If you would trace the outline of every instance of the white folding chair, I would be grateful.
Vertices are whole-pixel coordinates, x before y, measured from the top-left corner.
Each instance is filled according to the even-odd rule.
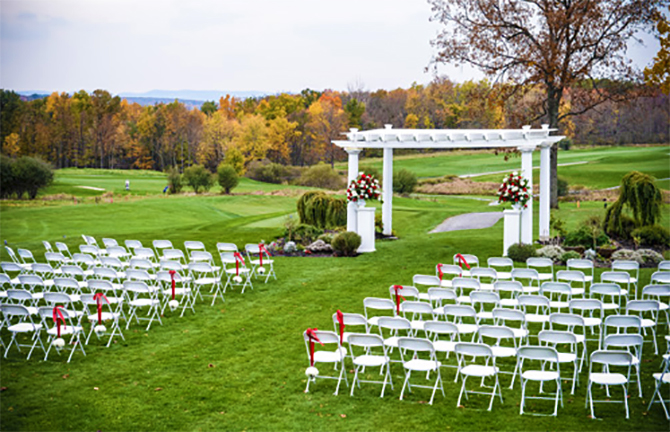
[[[662,260],[658,265],[657,269],[660,271],[670,271],[670,260]]]
[[[156,254],[153,249],[144,247],[138,247],[133,250],[135,258],[147,260],[151,262],[154,267],[160,267],[159,261]]]
[[[517,268],[511,270],[511,276],[513,281],[518,281],[522,282],[522,289],[524,294],[535,294],[540,292],[540,288],[541,280],[538,271],[534,269],[530,268]]]
[[[89,276],[93,274],[93,268],[100,265],[101,263],[98,259],[94,258],[90,255],[85,253],[75,253],[73,256],[73,263],[84,271],[84,276]],[[63,268],[67,266],[60,267],[65,271]]]
[[[597,329],[598,339],[592,339],[586,338],[587,341],[597,341],[599,350],[601,348],[602,338],[602,325],[604,317],[604,310],[602,302],[596,299],[574,299],[569,302],[569,312],[572,314],[577,314],[583,317],[585,327],[590,329],[593,335]]]
[[[388,382],[393,390],[393,384],[390,372],[390,360],[387,354],[386,347],[381,336],[373,334],[369,334],[351,333],[348,338],[350,353],[355,370],[354,379],[352,383],[350,396],[353,396],[356,386],[360,387],[360,383],[365,383],[382,384],[382,389],[380,397],[383,397]],[[359,374],[362,369],[368,367],[380,367],[380,373],[384,375],[384,381],[362,380],[359,378]]]
[[[44,279],[48,286],[53,286],[53,278],[57,275],[62,275],[62,271],[59,269],[54,269],[50,264],[46,263],[36,263],[32,265],[32,270],[33,274],[38,275]]]
[[[666,270],[662,270],[664,271],[658,271],[653,273],[651,277],[650,283],[653,284],[670,284],[670,271]]]
[[[458,328],[455,324],[442,321],[428,321],[423,325],[428,339],[432,341],[435,351],[438,352],[445,353],[445,360],[448,359],[451,353],[455,352],[455,346],[457,342],[460,342]],[[448,365],[441,361],[441,366],[446,367],[459,367],[456,365]],[[446,340],[441,338],[442,336],[446,337]]]
[[[477,310],[478,309],[476,316],[478,326],[479,325],[483,325],[482,321],[493,321],[493,315],[492,310],[501,306],[501,300],[499,295],[495,292],[485,291],[481,290],[479,291],[474,291],[470,292],[471,305]]]
[[[477,289],[490,290],[494,290],[494,284],[499,280],[497,271],[495,269],[488,267],[478,267],[471,269],[471,278],[472,278],[478,281],[479,285]]]
[[[135,258],[131,258],[128,264],[130,269],[139,270],[144,270],[152,276],[158,267],[153,262],[148,259],[143,258],[139,258],[133,257]]]
[[[628,273],[630,277],[630,282],[635,288],[635,299],[639,298],[638,297],[638,289],[637,289],[639,277],[639,271],[640,265],[637,261],[629,260],[613,260],[611,266],[612,271],[622,271]]]
[[[654,373],[653,376],[655,383],[655,390],[649,404],[647,411],[650,411],[653,404],[656,403],[660,403],[663,408],[666,418],[666,419],[670,420],[670,415],[666,400],[663,399],[663,395],[661,389],[663,385],[670,385],[670,354],[664,354],[661,367],[662,371],[659,373]],[[659,400],[657,402],[656,400],[657,395]]]
[[[194,306],[195,298],[186,278],[182,275],[182,273],[175,270],[162,271],[162,270],[157,273],[157,282],[161,284],[163,288],[162,293],[165,300],[161,309],[161,314],[163,314],[166,306],[171,304],[170,302],[174,300],[176,301],[176,297],[180,297],[182,301],[181,305],[182,309],[180,316],[182,318],[187,308],[193,310],[191,311],[195,314]],[[178,305],[170,308],[175,309],[179,307]],[[173,291],[172,286],[173,282],[175,286]],[[173,300],[173,294],[175,298]]]
[[[160,302],[157,297],[158,289],[153,286],[148,286],[145,282],[139,281],[125,281],[123,285],[125,290],[131,298],[128,302],[129,308],[129,315],[126,327],[127,330],[134,316],[139,325],[140,320],[149,321],[146,330],[150,329],[151,325],[155,318],[162,326],[162,321],[159,313],[160,307]],[[148,307],[148,312],[145,317],[140,318],[138,314],[138,309],[144,309]]]
[[[573,333],[582,349],[579,367],[580,373],[587,357],[586,328],[584,318],[580,315],[568,313],[552,313],[550,316],[550,330],[565,330]],[[581,329],[581,332],[577,332],[576,329]]]
[[[317,346],[311,339],[307,332],[303,332],[303,336],[309,361],[312,368],[318,363],[329,363],[334,365],[336,371],[339,369],[339,376],[330,376],[321,374],[320,372],[316,375],[308,377],[305,393],[309,393],[309,387],[312,382],[316,383],[316,378],[333,379],[337,379],[337,384],[334,395],[338,395],[339,389],[343,377],[348,388],[349,385],[344,362],[346,355],[346,351],[340,344],[340,338],[335,332],[314,330],[313,334],[321,345],[336,345],[336,350],[325,349],[313,350],[313,365],[311,362],[312,354],[310,350]]]
[[[509,280],[513,278],[511,273],[514,268],[514,263],[510,258],[502,257],[491,257],[487,259],[487,265],[488,267],[496,270],[497,274],[497,278],[501,280]]]
[[[107,256],[109,257],[116,258],[123,262],[126,262],[133,255],[122,246],[116,246],[112,246],[107,248]]]
[[[106,250],[99,247],[98,243],[97,242],[94,237],[86,235],[82,235],[86,244],[90,246],[92,246],[98,249],[100,255],[104,255],[106,254]]]
[[[115,283],[108,280],[87,280],[87,286],[89,293],[94,294],[98,292],[105,294],[108,303],[115,306],[115,312],[119,313],[126,319],[123,309],[123,305],[131,298],[125,291],[124,285]]]
[[[13,263],[22,268],[22,269],[27,271],[30,270],[30,264],[29,264],[22,262],[12,248],[5,246],[5,248]]]
[[[396,307],[392,300],[384,298],[368,297],[363,300],[364,309],[364,313],[368,323],[371,326],[376,326],[379,319],[383,316],[387,316],[389,315],[373,316],[369,310],[376,311],[386,311],[387,314],[390,310],[391,316],[395,316]]]
[[[412,387],[419,388],[425,388],[433,390],[429,404],[432,405],[436,391],[439,385],[444,397],[445,395],[440,370],[441,363],[437,359],[435,350],[431,340],[407,337],[403,337],[398,339],[398,345],[401,356],[401,360],[406,374],[399,400],[403,400],[405,388],[412,392]],[[431,372],[436,372],[435,384],[431,386],[415,384],[410,383],[411,374],[413,371],[430,373]],[[429,357],[422,359],[422,355]]]
[[[250,265],[252,269],[252,276],[261,276],[265,275],[265,284],[271,276],[277,279],[273,264],[274,264],[274,260],[264,244],[245,244],[245,252]]]
[[[453,263],[460,266],[462,270],[462,277],[470,277],[470,270],[475,267],[479,267],[479,260],[477,256],[470,254],[455,254],[453,257]]]
[[[408,300],[413,300],[418,301],[420,296],[419,290],[416,287],[407,285],[393,285],[389,287],[389,293],[392,300],[396,305],[396,312],[399,313],[399,306],[401,303],[401,301]],[[396,297],[396,287],[398,287],[397,292],[398,295]]]
[[[656,339],[656,330],[658,322],[658,318],[660,311],[660,302],[657,300],[631,300],[626,307],[626,315],[632,315],[637,314],[641,319],[641,325],[642,331],[646,336],[646,331],[650,330],[652,335],[652,339],[655,351],[655,355],[658,355],[658,345]]]
[[[428,298],[433,308],[433,312],[435,316],[443,315],[443,306],[447,304],[456,304],[458,301],[458,297],[455,291],[452,289],[446,288],[432,287],[427,290]]]
[[[171,241],[169,240],[154,240],[152,243],[155,253],[157,257],[160,257],[160,259],[163,259],[162,252],[166,249],[174,249],[174,248]]]
[[[670,316],[669,312],[670,296],[670,284],[665,284],[663,285],[648,285],[644,287],[643,286],[641,299],[646,300],[650,299],[659,301],[659,311],[664,313],[666,318],[666,325],[670,326]]]
[[[48,291],[48,287],[44,280],[40,277],[35,275],[23,274],[25,275],[19,275],[18,278],[21,286],[24,290],[28,291],[32,294],[34,298],[38,300],[43,297],[44,292]],[[51,282],[53,286],[53,281],[51,281]]]
[[[56,250],[57,248],[58,253],[60,253],[66,258],[71,260],[73,257],[68,247],[65,243],[59,242],[55,242]]]
[[[102,256],[104,256],[106,251],[103,249],[98,248],[97,246],[91,245],[80,245],[79,248],[81,254],[85,254],[95,259],[97,259]]]
[[[31,347],[26,359],[29,360],[35,347],[39,344],[43,351],[46,352],[38,333],[42,329],[42,324],[35,324],[32,319],[32,314],[26,306],[18,304],[1,304],[0,311],[3,315],[6,329],[11,333],[11,339],[5,348],[4,357],[5,359],[11,347],[14,343],[20,353],[20,347]],[[28,344],[22,344],[16,339],[19,334],[28,334],[33,341],[32,345]]]
[[[621,299],[627,297],[627,291],[621,289],[619,285],[615,283],[595,283],[590,286],[589,290],[591,298],[596,298],[602,302],[604,311],[613,311],[618,312],[621,306]]]
[[[185,265],[189,262],[186,258],[184,252],[178,249],[166,249],[168,248],[162,250],[162,256],[160,256],[160,261],[177,261]]]
[[[560,282],[564,282],[568,284],[571,288],[573,297],[578,296],[584,297],[586,290],[586,278],[585,274],[581,271],[577,270],[561,270],[556,273],[556,281],[560,283]],[[579,286],[574,286],[575,283]]]
[[[594,264],[592,260],[586,259],[574,258],[567,260],[566,265],[567,270],[577,270],[583,272],[586,283],[592,283],[594,280]]]
[[[476,311],[472,306],[466,305],[447,305],[443,307],[446,321],[457,326],[459,337],[462,335],[471,335],[471,341],[474,341],[478,327],[476,319]]]
[[[42,241],[43,245],[45,248],[46,252],[50,252],[53,253],[54,251],[50,243],[51,242],[46,241]]]
[[[632,364],[635,368],[636,381],[638,387],[639,397],[642,397],[641,376],[640,371],[642,359],[642,353],[644,340],[641,334],[613,334],[605,337],[603,343],[603,349],[605,350],[612,351],[618,349],[622,349],[630,353],[633,357]],[[609,389],[608,392],[609,397]]]
[[[494,293],[495,292],[500,296],[500,305],[503,307],[508,307],[515,308],[519,307],[519,302],[518,298],[523,294],[523,287],[520,281],[498,281],[493,284]]]
[[[527,325],[535,323],[542,325],[540,331],[545,330],[545,326],[549,322],[550,310],[550,300],[546,297],[542,295],[518,295],[518,301],[520,310],[525,314]],[[529,327],[529,333],[533,333]]]
[[[380,335],[383,339],[385,345],[388,349],[389,354],[392,353],[395,348],[398,348],[398,341],[400,337],[410,337],[413,335],[411,322],[407,319],[402,317],[379,317],[377,324],[378,330]],[[384,330],[388,330],[388,336],[384,335]],[[394,362],[398,360],[389,359],[389,361]]]
[[[105,247],[105,248],[109,249],[110,247],[114,247],[119,245],[117,241],[115,239],[109,238],[102,238],[102,242]]]
[[[502,308],[495,308],[493,311],[493,318],[497,326],[506,326],[510,328],[514,334],[515,338],[519,339],[519,345],[523,345],[527,344],[529,333],[527,328],[525,315],[522,311]],[[515,325],[510,325],[510,323],[517,324]]]
[[[619,285],[622,289],[622,293],[627,303],[629,297],[631,281],[630,274],[626,272],[622,271],[606,271],[601,274],[600,278],[602,283],[614,283]]]
[[[106,347],[110,346],[114,337],[117,333],[124,341],[125,338],[120,327],[119,322],[121,318],[121,314],[113,310],[112,305],[107,297],[101,293],[94,294],[82,294],[81,301],[84,305],[87,311],[87,319],[91,324],[91,328],[86,339],[85,343],[88,344],[92,334],[95,334],[98,339],[102,336],[109,334],[109,338]],[[107,305],[108,311],[104,311],[103,307]],[[90,312],[93,308],[93,313]]]
[[[626,419],[629,419],[629,413],[627,399],[627,386],[630,374],[630,370],[633,363],[633,357],[629,352],[623,351],[609,351],[599,350],[592,353],[590,359],[589,376],[587,392],[586,404],[590,405],[592,419],[596,419],[594,408],[594,403],[624,403],[626,412]],[[623,390],[623,401],[614,401],[609,398],[606,400],[594,400],[592,390],[593,384],[603,385],[609,388],[609,386],[622,386]],[[613,367],[622,367],[627,368],[627,374],[617,373],[610,370]],[[593,372],[593,368],[596,363],[602,365],[602,372]]]
[[[212,299],[211,307],[213,306],[219,294],[222,301],[225,301],[223,294],[225,291],[225,287],[222,288],[221,284],[221,280],[212,267],[208,263],[200,262],[190,263],[188,267],[193,286],[197,295],[200,295],[200,290],[204,287],[209,286]],[[242,294],[244,291],[243,287]]]
[[[62,253],[58,252],[45,252],[45,258],[46,262],[56,269],[60,269],[64,265],[71,263],[73,261],[69,258],[66,258]]]
[[[457,277],[451,281],[452,288],[458,297],[457,296],[456,302],[459,304],[468,304],[471,302],[470,295],[471,292],[484,290],[481,283],[476,279]],[[472,271],[480,271],[485,269],[477,268]]]
[[[205,253],[206,249],[203,242],[199,241],[185,241],[184,243],[184,247],[190,262],[196,261],[198,260],[193,260],[191,255],[193,251],[200,251]]]
[[[30,250],[18,248],[17,251],[18,255],[20,259],[23,264],[26,264],[31,268],[33,264],[37,263],[31,251]]]
[[[47,328],[47,339],[46,344],[48,347],[45,353],[44,362],[48,359],[52,347],[54,347],[59,355],[67,346],[71,352],[66,363],[69,363],[78,346],[84,356],[87,356],[80,338],[83,328],[79,325],[73,323],[73,316],[71,312],[66,309],[55,306],[39,307],[38,312],[42,320],[44,328]],[[48,320],[54,319],[54,326],[48,329]],[[56,345],[58,338],[62,340],[63,346]],[[63,336],[70,336],[69,340],[65,341]],[[60,321],[60,329],[59,322],[55,321]]]
[[[402,316],[410,321],[414,335],[417,335],[419,331],[423,331],[423,327],[426,320],[435,320],[435,316],[433,313],[433,308],[429,303],[414,301],[406,301],[400,304],[400,309]]]
[[[569,283],[563,282],[544,282],[541,287],[540,294],[550,299],[550,307],[560,312],[563,309],[569,309],[569,303],[572,299],[573,292]]]
[[[61,292],[48,292],[44,294],[44,300],[47,304],[49,306],[53,307],[57,305],[62,305],[70,316],[70,320],[75,320],[76,325],[80,325],[84,314],[83,310],[78,310],[77,307],[80,301],[80,295],[74,294],[69,294]]]
[[[569,379],[572,383],[571,394],[574,394],[575,388],[579,383],[578,343],[576,335],[570,331],[544,330],[539,333],[538,338],[539,343],[544,346],[550,346],[557,351],[559,363],[572,364],[573,370],[573,375],[571,379]],[[558,351],[558,348],[566,346],[569,347],[569,351]]]
[[[484,344],[458,342],[455,347],[455,351],[458,359],[458,370],[455,378],[462,376],[462,384],[456,407],[461,407],[461,399],[464,394],[467,400],[469,394],[477,394],[490,395],[491,399],[487,411],[491,411],[495,396],[498,395],[502,404],[503,400],[501,389],[498,378],[498,369],[495,362],[495,358],[490,347]],[[467,390],[466,387],[467,378],[472,377],[482,379],[493,378],[494,384],[490,393],[481,391]]]
[[[452,281],[454,278],[458,278],[462,277],[463,271],[458,265],[444,264],[436,264],[436,275],[440,281],[440,285],[439,286],[447,288],[452,288]]]
[[[519,348],[517,355],[517,366],[520,374],[522,386],[522,392],[520,408],[520,415],[524,414],[525,399],[546,400],[555,400],[553,416],[557,416],[559,400],[563,408],[563,398],[561,382],[560,365],[557,352],[554,348],[546,347],[527,346]],[[547,382],[555,381],[557,389],[553,398],[544,396],[526,396],[526,387],[529,381],[540,382],[540,393],[542,393],[542,385]],[[540,369],[536,368],[524,370],[524,361],[540,362]],[[546,370],[546,363],[551,363],[555,365],[556,370]],[[543,414],[533,413],[533,415],[545,415]]]
[[[237,286],[242,286],[242,292],[243,294],[247,286],[253,288],[251,277],[252,273],[250,268],[246,265],[246,261],[243,255],[238,252],[223,252],[220,256],[222,263],[222,273],[226,275],[227,279],[224,288],[224,293],[229,285],[231,289]]]
[[[134,250],[138,248],[142,248],[143,246],[140,240],[132,240],[128,239],[123,242],[128,250],[133,251],[133,255],[134,254]]]
[[[428,289],[436,287],[441,287],[441,282],[438,276],[429,275],[415,274],[412,279],[412,285],[418,289],[422,287],[428,287]],[[419,293],[419,299],[424,301],[429,300],[428,293]]]
[[[526,261],[527,268],[535,269],[538,273],[539,279],[541,282],[548,281],[553,281],[554,275],[553,262],[550,258],[536,257],[529,257]]]
[[[362,327],[365,333],[369,333],[369,328],[367,319],[363,315],[359,314],[351,313],[342,313],[342,326],[338,318],[337,313],[333,313],[332,317],[334,328],[336,333],[341,335],[343,342],[343,344],[348,342],[349,335],[355,332],[350,332],[344,331],[344,328],[349,327],[358,327],[359,329]],[[357,333],[361,333],[360,331]]]
[[[478,330],[478,342],[484,344],[491,348],[493,355],[496,360],[507,358],[515,358],[517,353],[516,337],[513,329],[503,325],[481,325]],[[510,389],[514,388],[513,387],[517,371],[503,371],[499,368],[498,373],[503,373],[512,375]],[[502,341],[512,341],[507,345],[503,345]],[[492,339],[494,342],[487,342]]]

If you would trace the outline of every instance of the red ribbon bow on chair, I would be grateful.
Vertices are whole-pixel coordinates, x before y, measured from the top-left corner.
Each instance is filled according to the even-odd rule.
[[[308,328],[305,332],[310,342],[310,366],[314,366],[314,341],[319,342],[323,347],[323,344],[316,335],[317,328]]]
[[[437,266],[438,275],[441,282],[443,279],[443,272],[441,268],[442,266],[442,264],[437,264],[436,268]]]
[[[60,328],[62,322],[63,326],[66,330],[65,320],[64,316],[60,309],[64,307],[62,306],[58,305],[53,308],[53,318],[54,322],[57,326],[57,337],[60,338],[61,336],[61,330]]]
[[[109,302],[107,298],[103,293],[99,292],[94,295],[94,300],[96,300],[97,305],[98,321],[98,325],[102,325],[102,305],[101,300],[103,297],[108,304],[109,304]]]
[[[233,256],[234,255],[236,267],[236,276],[239,276],[239,264],[242,263],[242,266],[245,266],[245,262],[243,256],[238,252],[234,252]]]
[[[271,257],[271,256],[265,245],[265,244],[262,243],[258,245],[259,247],[259,253],[260,265],[262,268],[263,264],[263,252],[264,252],[269,256],[267,257]]]
[[[459,253],[460,254],[456,254],[456,258],[458,258],[459,265],[461,268],[462,269],[464,263],[468,270],[470,269],[470,265],[468,264],[463,255]]]
[[[172,300],[175,300],[175,285],[176,287],[175,277],[176,271],[174,270],[169,270],[169,273],[171,277],[171,284],[172,296]]]
[[[340,340],[340,345],[344,344],[343,343],[343,334],[345,326],[343,313],[338,309],[336,313],[337,320],[339,324]]]
[[[401,295],[400,295],[398,291],[403,289],[403,286],[399,285],[393,285],[393,289],[395,290],[395,294],[397,311],[398,315],[400,311],[399,309],[400,303],[400,299],[401,297],[404,301],[406,299]]]

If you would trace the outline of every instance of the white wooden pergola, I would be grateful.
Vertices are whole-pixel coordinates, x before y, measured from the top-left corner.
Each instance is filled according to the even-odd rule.
[[[540,175],[540,191],[539,234],[541,241],[550,238],[550,146],[566,137],[549,135],[557,129],[549,129],[547,124],[540,129],[532,129],[530,125],[519,129],[466,130],[462,129],[393,129],[391,125],[385,125],[384,129],[361,131],[353,128],[346,134],[347,140],[335,140],[334,144],[344,149],[348,154],[348,183],[357,178],[359,171],[359,154],[363,148],[383,149],[383,193],[382,218],[384,234],[390,235],[392,231],[393,163],[393,149],[474,149],[497,148],[517,148],[521,153],[521,173],[528,181],[532,192],[532,172],[533,168],[532,153],[539,147],[541,152]],[[521,212],[521,242],[529,244],[533,243],[533,203],[531,199],[527,208]],[[355,232],[356,216],[355,204],[349,203],[348,208],[347,229]]]

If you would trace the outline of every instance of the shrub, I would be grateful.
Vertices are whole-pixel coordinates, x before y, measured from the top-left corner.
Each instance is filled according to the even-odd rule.
[[[325,243],[330,244],[331,244],[334,237],[334,235],[330,233],[325,233],[318,236],[317,240],[323,240]]]
[[[326,215],[326,222],[325,227],[334,228],[346,225],[347,221],[347,204],[345,200],[333,198],[331,197],[327,210]]]
[[[255,162],[250,165],[247,174],[248,177],[258,181],[260,181],[268,183],[279,184],[291,178],[291,170],[287,167],[283,165],[275,163],[268,163],[264,164],[259,162]]]
[[[612,255],[612,260],[634,260],[635,252],[634,250],[628,249],[622,249],[615,251]]]
[[[575,251],[567,251],[561,255],[560,260],[561,262],[566,263],[570,259],[577,259],[581,258],[581,255]]]
[[[308,224],[314,224],[313,218],[311,212],[308,215],[307,210],[307,203],[316,196],[321,195],[326,195],[320,191],[308,191],[303,194],[299,199],[297,203],[297,210],[299,218],[301,223]]]
[[[13,171],[14,161],[10,158],[4,155],[0,154],[0,197],[7,198],[11,196],[15,191],[15,180]]]
[[[344,187],[344,182],[337,172],[330,167],[330,166],[323,163],[320,163],[309,168],[302,174],[298,180],[299,185],[331,189],[335,190]]]
[[[566,151],[570,150],[570,149],[573,143],[571,138],[565,138],[564,139],[558,142],[558,145],[561,150],[566,150]]]
[[[662,198],[661,191],[657,185],[654,177],[636,171],[632,171],[625,175],[622,179],[619,189],[619,198],[607,209],[604,224],[606,232],[611,235],[622,237],[629,234],[632,230],[628,230],[627,222],[624,218],[623,209],[627,208],[633,215],[634,227],[640,227],[650,225],[654,225],[660,219],[661,215]]]
[[[237,186],[239,182],[238,174],[233,166],[223,163],[217,168],[218,179],[218,183],[224,190],[226,194],[229,194],[231,190]]]
[[[418,182],[417,177],[414,173],[406,169],[402,169],[394,174],[393,181],[393,191],[397,193],[404,194],[409,194],[413,192],[416,187]]]
[[[231,147],[225,154],[223,162],[226,164],[233,166],[239,176],[242,176],[245,172],[245,160],[244,156],[241,151],[234,147]]]
[[[642,266],[655,267],[664,259],[662,255],[655,251],[650,249],[638,249],[635,254],[635,260],[639,262]]]
[[[576,230],[568,232],[564,240],[564,245],[569,246],[583,246],[587,248],[593,247],[594,243],[593,229],[585,225]],[[598,246],[609,243],[609,237],[600,230],[595,237],[595,245]]]
[[[204,166],[200,165],[194,165],[189,167],[184,170],[183,177],[185,183],[192,187],[197,194],[201,188],[207,191],[210,189],[213,184],[213,176]]]
[[[557,193],[558,197],[567,196],[569,192],[569,186],[568,181],[564,177],[558,176],[557,181]]]
[[[182,177],[177,167],[172,167],[168,170],[167,175],[168,185],[168,189],[171,194],[175,194],[181,192],[183,186],[182,183]]]
[[[555,231],[560,237],[564,237],[567,233],[564,220],[554,216],[552,213],[550,216],[550,223],[551,229]]]
[[[302,244],[307,244],[311,243],[315,240],[322,234],[323,234],[323,230],[311,225],[303,224],[299,224],[291,227],[287,226],[284,235],[287,241],[293,241]]]
[[[664,249],[670,247],[670,231],[666,228],[660,225],[652,225],[639,228],[631,232],[632,236],[639,239],[640,245],[649,247],[662,248]]]
[[[331,197],[320,191],[309,191],[302,195],[297,204],[297,209],[301,224],[306,224],[313,225],[320,228],[334,228],[340,226],[346,225],[347,211],[347,205],[344,200]]]
[[[565,252],[565,250],[558,246],[548,245],[537,250],[536,252],[538,257],[544,257],[549,258],[556,262],[560,261],[561,257]]]
[[[341,256],[353,256],[356,252],[361,243],[361,237],[357,233],[348,231],[336,235],[333,239],[332,244],[333,249]]]
[[[511,259],[516,262],[525,263],[528,258],[537,256],[536,250],[532,244],[517,243],[510,246],[507,251],[507,256]]]
[[[49,185],[53,180],[53,171],[52,166],[40,159],[24,156],[13,162],[12,172],[15,185],[13,189],[16,193],[18,198],[21,198],[25,191],[30,199],[34,199],[39,190]]]

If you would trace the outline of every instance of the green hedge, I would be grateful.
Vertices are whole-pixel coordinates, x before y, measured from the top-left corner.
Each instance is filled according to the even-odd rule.
[[[321,228],[333,228],[346,225],[347,209],[347,205],[345,200],[331,197],[324,193],[319,191],[310,191],[302,195],[297,204],[297,210],[301,223],[315,226]]]

